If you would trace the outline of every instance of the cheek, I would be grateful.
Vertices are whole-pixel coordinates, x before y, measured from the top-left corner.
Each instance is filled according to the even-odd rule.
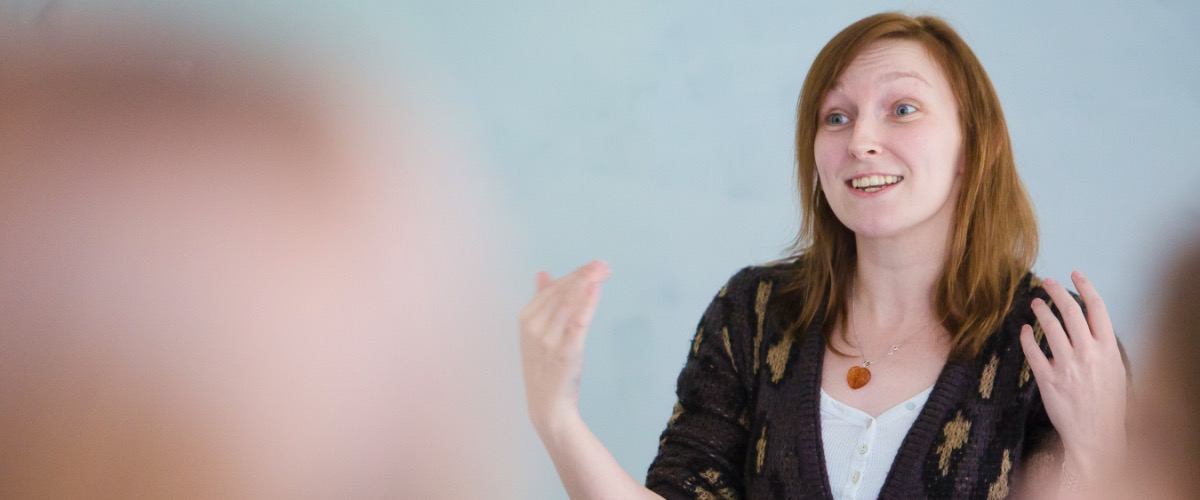
[[[814,145],[814,156],[818,172],[822,180],[823,185],[836,169],[840,160],[845,157],[846,146],[840,141],[838,136],[828,134],[818,133]]]
[[[937,126],[913,127],[898,131],[891,142],[893,152],[911,166],[924,166],[937,172],[946,171],[956,174],[960,172],[963,156],[962,143],[959,132],[955,129]]]
[[[963,155],[963,142],[961,136],[961,132],[956,123],[954,124],[948,124],[939,128],[936,134],[933,138],[934,151],[936,151],[941,155],[939,159],[946,162],[949,165],[957,172],[961,167]]]

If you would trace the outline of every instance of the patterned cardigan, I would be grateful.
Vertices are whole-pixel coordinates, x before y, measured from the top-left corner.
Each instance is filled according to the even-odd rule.
[[[773,288],[785,281],[785,273],[794,263],[741,269],[718,293],[703,316],[677,386],[678,400],[648,473],[646,486],[668,499],[681,498],[832,498],[821,440],[819,404],[820,378],[826,343],[816,328],[797,336],[782,336],[783,330],[767,311],[782,308],[771,302]],[[1019,342],[1020,325],[1032,324],[1045,353],[1049,351],[1029,304],[1035,296],[1052,303],[1036,277],[1027,273],[999,330],[994,333],[974,360],[948,362],[940,374],[926,404],[901,445],[881,491],[880,498],[1004,498],[1010,494],[1018,470],[1032,458],[1029,452],[1054,446],[1058,442]],[[1038,460],[1050,460],[1049,455],[1039,452]]]

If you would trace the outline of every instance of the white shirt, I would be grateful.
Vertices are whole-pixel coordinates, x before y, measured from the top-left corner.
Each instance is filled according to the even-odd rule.
[[[934,387],[930,387],[874,418],[862,411],[835,400],[822,389],[820,403],[822,436],[826,465],[833,497],[837,499],[874,499],[878,497],[888,473],[903,441],[927,400]]]

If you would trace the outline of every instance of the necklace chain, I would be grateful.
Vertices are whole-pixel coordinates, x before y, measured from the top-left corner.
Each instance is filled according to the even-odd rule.
[[[862,367],[865,368],[870,367],[873,363],[881,361],[885,358],[890,356],[900,350],[903,345],[907,343],[918,334],[926,330],[935,323],[936,319],[935,317],[921,328],[916,330],[901,342],[896,344],[892,344],[887,352],[873,361],[867,359],[863,350],[863,345],[860,338],[851,323],[850,329],[855,338],[860,355],[863,360]]]

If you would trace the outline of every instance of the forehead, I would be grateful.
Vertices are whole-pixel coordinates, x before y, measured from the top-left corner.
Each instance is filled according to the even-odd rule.
[[[830,91],[835,92],[850,91],[863,88],[902,82],[906,84],[911,84],[949,90],[949,85],[939,65],[919,42],[907,40],[880,40],[869,45],[861,51],[842,73]]]

